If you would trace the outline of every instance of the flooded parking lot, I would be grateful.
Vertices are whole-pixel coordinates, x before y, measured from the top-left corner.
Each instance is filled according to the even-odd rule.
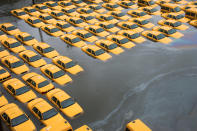
[[[83,108],[85,113],[81,116],[73,120],[70,119],[63,115],[71,124],[74,129],[84,124],[88,125],[96,131],[123,131],[127,122],[138,118],[142,120],[154,131],[193,131],[197,130],[197,67],[197,29],[187,24],[190,28],[185,31],[181,31],[185,35],[180,39],[173,39],[173,42],[169,45],[152,42],[148,40],[144,44],[139,44],[134,48],[127,50],[122,54],[118,55],[112,55],[112,59],[106,62],[102,62],[87,55],[78,48],[69,46],[58,38],[49,36],[44,32],[30,26],[22,20],[17,19],[10,14],[9,10],[31,5],[31,1],[18,0],[14,1],[1,1],[0,12],[0,23],[10,22],[17,26],[21,30],[29,33],[37,39],[37,40],[46,42],[56,49],[61,55],[67,56],[78,62],[83,67],[85,71],[77,75],[71,75],[73,82],[65,86],[60,86],[54,83],[55,86],[64,90],[74,97]],[[39,130],[43,127],[40,123],[28,110],[24,104],[22,104],[16,100],[1,86],[1,90],[9,101],[16,103],[28,114]],[[155,25],[162,17],[154,17],[151,20]],[[41,74],[39,68],[34,68],[30,67],[31,71],[37,72]],[[50,59],[44,58],[48,63],[52,63]],[[21,78],[21,75],[17,76],[12,73],[13,77]],[[38,96],[46,99],[44,96],[37,93]],[[33,48],[25,46],[28,49],[33,50]]]

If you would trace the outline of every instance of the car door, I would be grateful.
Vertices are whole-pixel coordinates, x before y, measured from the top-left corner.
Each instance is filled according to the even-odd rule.
[[[58,106],[57,103],[57,98],[53,96],[52,96],[51,100],[54,105]]]
[[[7,60],[5,60],[5,65],[9,68],[11,68],[10,62]]]
[[[14,96],[15,95],[15,91],[13,87],[9,85],[7,87],[8,92],[12,95]]]
[[[3,122],[4,120],[9,127],[11,123],[9,116],[5,113],[4,112],[1,116],[3,120]]]
[[[57,62],[57,64],[61,67],[62,67],[62,63],[59,59]]]
[[[40,120],[43,118],[39,115],[42,114],[38,112],[41,112],[35,107],[33,107],[32,110],[33,114]]]

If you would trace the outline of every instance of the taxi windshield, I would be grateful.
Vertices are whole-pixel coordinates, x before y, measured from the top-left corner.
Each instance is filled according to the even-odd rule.
[[[170,29],[168,32],[168,34],[173,34],[177,32],[176,29]]]
[[[65,75],[64,71],[60,70],[58,71],[53,74],[53,78],[55,79],[60,77],[64,75]]]
[[[96,51],[95,54],[97,56],[98,56],[105,53],[106,52],[102,49],[100,49]]]
[[[124,38],[121,40],[120,41],[121,44],[124,44],[130,41],[126,38]]]
[[[7,31],[9,31],[17,29],[15,26],[11,26],[7,28]]]
[[[24,41],[28,41],[34,39],[34,37],[30,36],[28,36],[24,38]]]
[[[18,42],[16,42],[11,44],[10,43],[10,48],[14,48],[22,45]]]
[[[71,61],[65,64],[65,68],[70,68],[76,65],[76,62]]]
[[[6,73],[6,70],[4,69],[0,69],[0,74]]]
[[[66,108],[76,103],[75,102],[72,98],[70,98],[61,102],[61,106],[62,108]]]
[[[43,48],[43,53],[47,53],[55,50],[53,49],[55,48],[49,47],[44,49]]]
[[[138,33],[136,33],[132,35],[129,35],[129,38],[134,39],[140,37],[140,34]]]
[[[174,25],[174,27],[177,27],[181,25],[182,23],[178,21],[179,22],[175,22]]]
[[[108,46],[109,51],[110,50],[114,49],[118,47],[117,44],[112,44]]]
[[[90,33],[86,33],[84,36],[84,38],[88,38],[92,36],[92,34]]]
[[[49,30],[51,31],[49,32],[53,33],[61,30],[57,29],[59,28],[54,28]]]
[[[22,123],[23,123],[29,120],[29,118],[24,114],[22,115],[21,115],[11,120],[11,127],[14,127],[21,124]]]
[[[27,14],[24,12],[19,12],[17,13],[19,17],[20,16]]]
[[[41,88],[46,86],[50,84],[49,81],[46,80],[38,84],[38,88]]]
[[[100,28],[95,30],[97,31],[95,32],[100,33],[104,31],[104,29],[102,28]]]
[[[18,61],[16,62],[11,64],[11,68],[16,68],[23,65],[25,64],[20,61]]]
[[[16,96],[23,94],[31,90],[26,86],[23,86],[23,87],[16,89]]]
[[[43,113],[43,120],[46,120],[58,114],[58,112],[53,108]]]
[[[159,40],[165,38],[165,35],[161,34],[160,34],[158,35],[157,36],[158,41]]]
[[[40,23],[42,21],[39,19],[35,19],[37,20],[33,20],[33,24]]]
[[[81,41],[81,39],[77,37],[77,38],[72,39],[71,41],[72,43],[76,43],[80,41]]]
[[[29,61],[32,62],[42,59],[41,58],[39,55],[34,55],[36,56],[30,57]]]
[[[175,12],[177,12],[181,11],[180,7],[176,7],[175,9],[174,7]]]

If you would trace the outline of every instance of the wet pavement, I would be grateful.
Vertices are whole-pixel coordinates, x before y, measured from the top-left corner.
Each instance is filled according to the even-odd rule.
[[[197,32],[196,28],[190,26],[189,30],[183,31],[184,35],[181,39],[173,39],[173,41],[170,45],[166,45],[149,41],[138,45],[130,50],[125,50],[123,54],[117,55],[112,55],[112,59],[106,62],[102,62],[87,55],[78,48],[69,46],[58,38],[52,37],[41,31],[44,41],[53,47],[62,55],[67,56],[78,62],[83,67],[85,71],[76,76],[68,74],[72,77],[73,82],[65,86],[60,86],[54,83],[55,86],[64,90],[74,97],[83,108],[85,112],[83,115],[73,120],[71,120],[62,114],[71,124],[74,129],[84,124],[88,125],[96,131],[123,131],[126,123],[137,118],[141,119],[154,131],[193,131],[197,130],[197,67]],[[21,30],[29,33],[38,40],[41,41],[39,30],[30,26],[22,20],[20,20],[12,16],[8,11],[12,9],[20,8],[31,4],[31,1],[18,0],[12,1],[1,1],[0,12],[0,23],[10,22],[17,26]],[[38,129],[44,127],[40,123],[28,110],[24,104],[22,104],[16,100],[1,87],[1,90],[9,100],[9,102],[17,103],[30,117],[33,121]],[[155,23],[162,18],[154,16],[151,22]],[[37,72],[41,74],[39,68],[34,68],[30,67],[31,71]],[[51,60],[43,57],[50,64]],[[42,95],[36,93],[39,97],[46,98]],[[17,76],[12,73],[13,77],[21,78]],[[33,51],[32,47],[25,47]]]

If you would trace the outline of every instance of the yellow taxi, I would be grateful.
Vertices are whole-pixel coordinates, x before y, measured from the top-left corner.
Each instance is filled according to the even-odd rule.
[[[28,33],[26,32],[19,32],[21,33],[17,33],[15,36],[16,39],[22,43],[26,45],[33,46],[31,45],[38,44],[38,41],[32,36]]]
[[[35,131],[36,129],[35,125],[33,123],[29,118],[16,104],[12,103],[11,103],[9,104],[8,104],[0,108],[0,116],[1,118],[6,124],[10,129],[12,131]]]
[[[108,22],[99,22],[94,25],[96,25],[101,27],[105,30],[113,33],[118,32],[120,29],[115,26],[115,25]]]
[[[197,20],[193,20],[189,22],[189,24],[195,27],[197,27]]]
[[[86,7],[91,9],[98,13],[102,13],[106,12],[106,9],[101,6],[97,4],[89,4],[91,5],[87,5]]]
[[[109,37],[108,35],[106,39],[111,41],[122,47],[129,49],[135,47],[136,45],[130,41],[124,36],[120,35],[109,35]]]
[[[15,34],[20,32],[20,31],[17,27],[10,23],[2,23],[4,24],[0,24],[0,29],[6,33],[10,35],[15,35]]]
[[[6,34],[2,31],[0,29],[0,41],[4,40],[2,39],[7,39],[8,38]]]
[[[124,8],[132,8],[130,9],[138,8],[137,4],[135,2],[131,1],[118,1],[117,4],[118,4]]]
[[[34,4],[33,6],[34,8],[42,13],[47,13],[51,11],[51,9],[49,9],[46,5],[42,4]]]
[[[93,16],[97,15],[99,13],[94,12],[93,10],[89,8],[84,7],[82,8],[78,8],[77,11],[78,13],[83,14],[87,14]]]
[[[41,67],[40,69],[42,73],[55,82],[60,85],[64,85],[72,81],[71,77],[69,75],[65,74],[65,72],[55,65],[51,64],[46,64],[46,65]]]
[[[47,93],[46,95],[49,101],[50,101],[64,114],[68,117],[73,119],[77,117],[83,113],[84,112],[80,105],[69,95],[65,92],[63,90],[59,89],[58,90],[57,88]]]
[[[161,14],[159,10],[158,11],[157,6],[148,6],[139,8],[140,9],[146,13],[150,15],[160,15]]]
[[[49,35],[56,37],[59,37],[65,34],[59,29],[55,26],[53,25],[45,25],[40,28]]]
[[[33,88],[38,92],[42,94],[44,94],[50,91],[51,90],[55,89],[54,85],[41,75],[34,72],[32,72],[27,74],[26,74],[22,76],[22,78],[27,84]]]
[[[158,42],[159,42],[166,44],[170,44],[168,43],[172,42],[172,40],[164,35],[164,34],[158,31],[149,31],[147,30],[143,32],[142,31],[142,35],[146,37],[151,40]]]
[[[87,23],[93,24],[99,21],[96,19],[94,19],[96,18],[91,15],[87,14],[81,14],[76,16],[80,18],[83,20]]]
[[[60,1],[56,3],[58,3],[58,5],[59,5],[63,7],[63,8],[67,7],[68,8],[78,8],[76,6],[71,3],[73,2],[67,1]]]
[[[108,52],[118,55],[124,52],[124,50],[118,46],[118,45],[111,41],[109,40],[101,39],[95,42],[95,44],[99,47],[106,51],[107,52]]]
[[[47,24],[51,24],[57,22],[56,19],[55,19],[51,16],[47,14],[46,14],[42,13],[44,14],[39,15],[39,19],[45,23]]]
[[[80,72],[84,71],[82,67],[77,64],[78,63],[69,58],[65,56],[58,56],[52,59],[52,61],[53,63],[62,69],[74,75],[75,75]]]
[[[162,33],[167,36],[176,38],[180,38],[184,36],[183,34],[179,32],[175,29],[171,27],[167,26],[156,26],[152,29],[155,31],[158,31]]]
[[[153,16],[149,15],[143,11],[141,10],[131,10],[127,12],[127,13],[133,17],[141,18],[148,19],[153,18],[151,17]]]
[[[60,20],[64,20],[69,18],[70,17],[66,15],[61,11],[56,10],[49,12],[50,15],[55,18]],[[59,22],[55,20],[54,22]],[[52,23],[53,23],[53,22],[52,21]]]
[[[103,0],[104,2],[109,3],[115,3],[119,0]]]
[[[39,16],[41,13],[34,8],[30,6],[28,7],[21,8],[26,12],[26,13],[32,16]]]
[[[197,2],[195,1],[191,1],[193,2],[188,2],[188,5],[197,5]]]
[[[102,49],[99,47],[95,45],[91,45],[89,44],[87,45],[82,47],[81,50],[85,52],[87,54],[91,56],[100,60],[105,61],[111,58],[112,56],[107,53]]]
[[[25,18],[25,22],[34,27],[40,28],[41,27],[45,25],[39,18],[34,17],[30,17],[26,19]]]
[[[73,4],[79,7],[83,7],[87,5],[86,3],[81,0],[70,0]]]
[[[92,34],[102,37],[104,37],[110,34],[101,27],[96,25],[89,25],[84,28],[84,29],[92,33]]]
[[[23,51],[19,53],[19,57],[25,61],[27,63],[32,66],[36,68],[39,67],[43,66],[43,65],[47,64],[45,60],[43,59],[37,54],[33,51],[29,50],[24,50],[26,51]]]
[[[110,23],[115,24],[119,22],[120,21],[116,19],[112,16],[107,14],[99,14],[95,16],[97,17],[96,18],[100,20],[101,21],[109,22]]]
[[[130,30],[122,30],[120,31],[116,34],[121,35],[127,37],[128,39],[134,42],[138,43],[142,43],[146,41],[140,34],[140,33]]]
[[[122,28],[126,30],[131,30],[139,33],[143,31],[144,31],[144,29],[140,27],[136,24],[134,22],[126,21],[121,21],[123,22],[119,22],[117,25]]]
[[[77,36],[83,40],[90,42],[94,42],[94,41],[98,40],[98,38],[89,32],[85,30],[82,29],[78,30],[80,29],[74,31],[71,33]]]
[[[156,4],[154,0],[138,0],[138,6],[152,6]]]
[[[3,87],[14,97],[19,101],[23,103],[26,103],[36,98],[37,98],[36,94],[28,87],[21,81],[20,80],[16,78],[11,78],[13,79],[8,80],[3,83]]]
[[[22,9],[14,9],[16,10],[12,10],[10,11],[12,15],[20,19],[26,19],[29,15],[25,13]]]
[[[186,17],[192,20],[196,20],[197,18],[197,5],[196,8],[191,8],[186,10],[185,13],[185,17]]]
[[[146,19],[140,18],[132,18],[128,20],[135,23],[138,25],[138,26],[146,28],[151,28],[155,26],[152,22],[151,24],[150,21]]]
[[[78,11],[77,13],[75,8],[66,7],[61,10],[61,11],[65,13],[66,15],[71,16],[75,16],[79,14]]]
[[[52,24],[54,25],[61,30],[68,33],[69,32],[71,32],[75,30],[75,28],[68,23],[64,21],[58,21],[55,23]]]
[[[122,20],[128,20],[130,18],[127,14],[120,11],[110,11],[106,14],[112,15],[114,18]]]
[[[85,42],[75,35],[71,34],[66,34],[60,37],[65,43],[66,43],[73,46],[79,47],[79,48],[84,46],[87,44]]]
[[[11,76],[9,72],[1,66],[0,67],[0,82],[6,81],[7,80],[11,78]]]
[[[16,39],[12,38],[8,38],[6,39],[1,41],[2,44],[11,51],[15,53],[18,53],[25,50],[27,49],[22,45],[21,46],[21,42],[20,44]]]
[[[0,58],[2,58],[9,55],[11,54],[5,49],[1,46],[0,47]]]
[[[52,1],[49,1],[42,3],[53,10],[61,10],[63,8],[57,4],[57,2]]]
[[[124,9],[119,5],[115,3],[103,3],[102,6],[107,9],[113,11],[120,11]]]
[[[3,106],[8,104],[8,100],[6,98],[3,94],[4,93],[0,92],[0,108]]]
[[[165,13],[160,16],[164,17],[166,19],[170,19],[179,21],[184,23],[188,23],[186,22],[190,21],[190,19],[185,17],[183,14],[175,13]]]
[[[41,44],[37,44],[33,45],[33,48],[40,54],[48,58],[52,58],[58,56],[59,54],[54,48],[49,45],[45,43],[39,43]]]
[[[139,119],[136,119],[136,120],[129,122],[126,126],[126,127],[125,131],[153,131]]]
[[[15,56],[11,55],[10,55],[3,57],[1,60],[2,64],[3,64],[13,72],[18,75],[19,74],[21,74],[29,71],[29,68],[19,59]]]
[[[75,131],[93,131],[91,128],[86,125],[84,125],[74,130]]]
[[[174,12],[175,13],[184,14],[184,13],[183,9],[182,11],[179,5],[174,3],[162,3],[164,4],[160,4],[161,10],[159,10],[163,13],[169,13]]]
[[[172,27],[179,30],[185,30],[189,28],[189,26],[185,25],[182,23],[178,21],[174,20],[167,20],[163,19],[159,21],[158,20],[158,24]]]
[[[75,17],[71,17],[66,21],[75,26],[82,27],[89,25],[88,24],[84,22],[81,18]]]
[[[57,126],[56,129],[58,130],[60,128],[64,127],[64,130],[71,131],[72,131],[72,128],[69,122],[60,115],[60,113],[58,113],[56,109],[55,109],[45,100],[41,98],[36,98],[38,99],[35,99],[28,103],[27,106],[30,111],[30,113],[31,111],[36,118],[37,116],[37,120],[38,118],[40,122],[47,126]]]

